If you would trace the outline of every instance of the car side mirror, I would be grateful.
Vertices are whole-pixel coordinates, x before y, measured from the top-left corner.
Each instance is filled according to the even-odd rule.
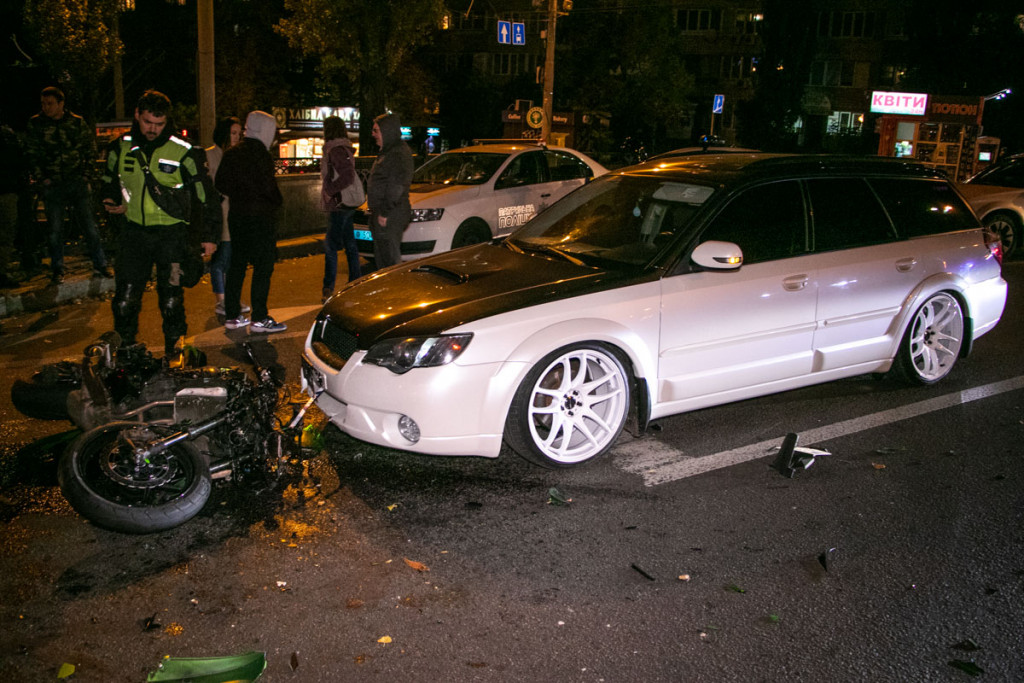
[[[696,264],[702,267],[715,270],[736,270],[743,264],[743,252],[737,244],[729,242],[711,240],[702,243],[695,248],[691,255],[691,260]]]

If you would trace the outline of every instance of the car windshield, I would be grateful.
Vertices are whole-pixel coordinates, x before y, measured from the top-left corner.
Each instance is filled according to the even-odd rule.
[[[445,153],[428,162],[415,171],[412,182],[421,184],[472,185],[482,184],[492,177],[509,155],[501,153]]]
[[[649,177],[623,176],[604,176],[570,194],[511,235],[507,243],[510,248],[561,258],[586,265],[608,267],[645,265],[662,252],[687,226],[699,208],[714,192],[713,187]]]

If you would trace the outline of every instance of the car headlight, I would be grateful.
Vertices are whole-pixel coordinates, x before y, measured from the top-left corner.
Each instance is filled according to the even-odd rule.
[[[464,350],[472,338],[472,334],[456,334],[427,337],[413,337],[397,340],[386,340],[378,343],[371,347],[364,358],[363,362],[382,366],[397,374],[402,374],[415,367],[433,367],[447,364],[455,360]]]
[[[430,209],[413,209],[412,212],[411,222],[423,222],[440,220],[443,214],[444,210],[443,208],[432,208]]]

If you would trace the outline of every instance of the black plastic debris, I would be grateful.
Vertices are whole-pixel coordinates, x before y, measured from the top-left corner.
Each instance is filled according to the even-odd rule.
[[[835,567],[835,562],[837,555],[837,548],[833,547],[825,551],[818,556],[818,561],[826,571],[832,571]]]
[[[636,571],[644,577],[651,581],[656,581],[655,577],[650,574],[633,562],[630,567]]]
[[[984,673],[984,670],[973,662],[956,659],[948,662],[949,665],[962,671],[973,677],[977,677]]]
[[[969,638],[968,638],[949,646],[952,649],[956,649],[969,652],[980,650],[981,648],[976,642]]]
[[[813,464],[816,457],[831,454],[827,451],[803,447],[797,448],[798,437],[797,433],[788,433],[784,439],[778,455],[771,466],[787,478],[793,478],[797,469],[807,469]]]
[[[155,612],[153,615],[142,620],[141,619],[141,624],[143,631],[149,631],[161,629],[162,625],[157,621],[157,615]]]

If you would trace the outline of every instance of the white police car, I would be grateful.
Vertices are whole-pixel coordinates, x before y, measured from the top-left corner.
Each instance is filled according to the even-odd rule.
[[[607,172],[603,166],[582,153],[563,147],[542,147],[529,142],[511,144],[494,144],[465,147],[441,154],[416,170],[410,191],[412,219],[404,234],[400,250],[404,261],[487,241],[510,233],[548,206],[574,189]],[[369,217],[365,205],[354,216],[355,235],[361,254],[373,258],[372,236],[368,226]]]

